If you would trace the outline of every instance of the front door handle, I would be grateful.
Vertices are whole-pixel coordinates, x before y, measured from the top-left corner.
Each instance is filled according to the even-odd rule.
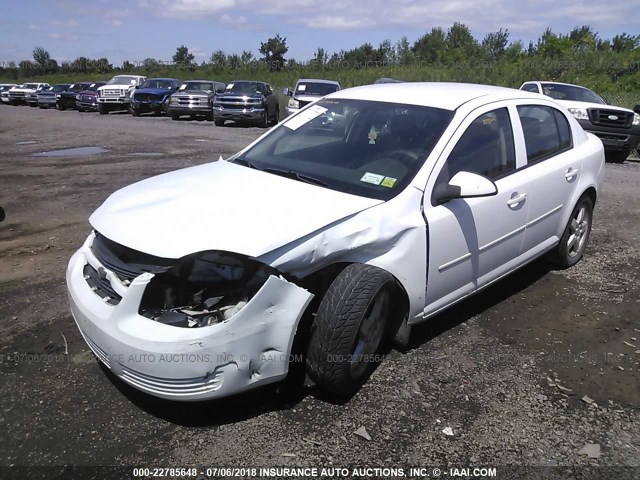
[[[517,192],[512,195],[512,197],[507,201],[507,205],[510,207],[514,207],[523,202],[524,202],[527,196],[526,193],[518,194]]]
[[[570,182],[571,181],[577,177],[579,170],[571,167],[565,173],[565,179]]]

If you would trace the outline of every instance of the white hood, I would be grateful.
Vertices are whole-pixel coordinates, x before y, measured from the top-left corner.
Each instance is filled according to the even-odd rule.
[[[96,230],[111,240],[136,250],[164,258],[179,258],[198,251],[215,250],[235,252],[255,257],[262,255],[339,220],[382,202],[377,200],[342,193],[223,161],[218,161],[157,176],[126,187],[112,194],[90,217],[90,223]]]
[[[587,102],[576,101],[566,100],[554,100],[558,103],[562,105],[567,109],[572,108],[579,108],[586,109],[593,108],[597,109],[616,110],[628,113],[633,113],[633,111],[629,109],[621,107],[611,105],[595,103]]]

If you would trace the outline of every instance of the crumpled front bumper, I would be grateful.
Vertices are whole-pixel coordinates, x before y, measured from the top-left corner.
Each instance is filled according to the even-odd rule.
[[[287,374],[293,339],[300,319],[313,295],[302,288],[275,276],[270,276],[262,287],[243,309],[224,322],[206,327],[186,328],[165,325],[140,315],[138,309],[146,287],[154,275],[146,272],[133,280],[116,306],[108,304],[90,288],[82,271],[87,262],[95,268],[102,267],[89,249],[94,235],[90,235],[81,249],[74,254],[69,263],[66,277],[72,314],[87,344],[100,360],[117,376],[134,387],[152,395],[170,400],[193,401],[223,397],[283,379]],[[107,271],[109,278],[118,278]]]

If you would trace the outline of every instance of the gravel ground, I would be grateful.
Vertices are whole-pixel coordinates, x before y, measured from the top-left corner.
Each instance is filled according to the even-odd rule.
[[[586,257],[575,268],[556,272],[539,260],[480,294],[415,329],[411,345],[403,352],[392,350],[359,393],[345,404],[335,404],[309,385],[296,394],[276,395],[273,388],[215,402],[182,405],[150,398],[121,383],[101,367],[85,345],[68,310],[64,279],[66,262],[89,233],[88,216],[113,190],[149,176],[230,155],[263,133],[260,128],[214,127],[212,123],[114,114],[105,116],[0,105],[0,202],[8,216],[0,228],[0,384],[2,389],[0,423],[4,439],[0,445],[0,465],[287,466],[341,467],[346,465],[400,467],[427,465],[449,469],[472,465],[497,467],[498,478],[516,477],[508,466],[570,466],[575,479],[588,474],[612,476],[596,467],[632,467],[615,474],[619,478],[640,476],[640,318],[639,311],[640,163],[631,160],[622,165],[608,164],[605,188],[596,207],[594,227]],[[91,155],[81,152],[63,156],[33,156],[42,152],[79,147],[100,147],[108,151]],[[593,459],[580,451],[588,444],[599,444],[599,454]],[[364,427],[370,440],[353,433]]]

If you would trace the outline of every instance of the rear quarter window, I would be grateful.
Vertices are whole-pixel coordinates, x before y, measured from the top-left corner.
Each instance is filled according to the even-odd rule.
[[[533,163],[547,159],[571,148],[572,144],[571,131],[567,119],[561,112],[554,108],[540,105],[520,105],[517,109],[524,133],[528,163]]]

